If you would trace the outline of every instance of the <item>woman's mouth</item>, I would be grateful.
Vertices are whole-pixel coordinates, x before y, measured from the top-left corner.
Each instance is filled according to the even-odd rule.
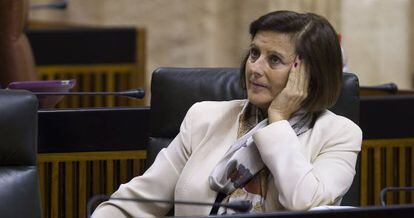
[[[250,83],[252,86],[252,88],[267,88],[267,85],[263,83],[255,81],[250,81]]]

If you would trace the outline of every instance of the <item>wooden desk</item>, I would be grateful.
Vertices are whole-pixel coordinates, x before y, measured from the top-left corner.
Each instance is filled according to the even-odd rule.
[[[38,148],[38,162],[43,212],[44,217],[86,217],[86,203],[91,196],[99,194],[112,194],[120,184],[125,183],[134,177],[143,173],[145,166],[146,153],[149,125],[149,108],[107,108],[103,109],[80,109],[58,110],[45,110],[39,111]]]
[[[362,206],[369,205],[380,205],[380,199],[379,195],[382,188],[393,186],[397,187],[402,186],[414,186],[414,130],[413,126],[414,120],[414,96],[410,95],[391,95],[387,96],[362,96],[360,100],[360,126],[363,132],[363,144],[360,158],[361,162],[361,196],[360,201]],[[414,192],[408,193],[387,194],[387,204],[399,204],[414,203]]]
[[[51,80],[76,79],[77,83],[73,91],[89,92],[90,91],[122,91],[139,87],[146,88],[145,80],[146,46],[146,34],[145,29],[132,27],[102,27],[65,25],[49,27],[46,24],[41,27],[33,27],[28,29],[26,33],[31,45],[36,63],[36,69],[39,79],[44,80]],[[67,96],[56,107],[61,108],[98,107],[144,106],[146,99],[140,100],[133,100],[111,96]]]

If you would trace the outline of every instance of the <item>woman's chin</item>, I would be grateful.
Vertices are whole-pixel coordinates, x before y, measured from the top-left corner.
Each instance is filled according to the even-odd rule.
[[[261,109],[267,109],[269,107],[270,103],[270,101],[266,101],[261,99],[252,98],[248,98],[249,102],[254,105],[260,108]]]

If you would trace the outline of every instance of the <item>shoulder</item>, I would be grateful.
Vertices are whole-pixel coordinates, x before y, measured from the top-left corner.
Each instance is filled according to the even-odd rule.
[[[323,111],[318,117],[315,122],[314,129],[322,134],[328,140],[334,140],[338,143],[350,141],[355,142],[351,144],[354,144],[360,146],[362,139],[362,131],[359,126],[349,119],[345,117],[336,114],[328,110]]]
[[[204,130],[210,129],[212,127],[216,128],[218,126],[227,126],[237,121],[239,115],[246,101],[247,100],[234,100],[230,101],[206,101],[195,103],[188,111],[184,119],[184,124],[189,127],[193,129]]]
[[[187,131],[191,137],[191,142],[192,150],[196,149],[201,141],[207,141],[211,138],[215,138],[230,135],[233,131],[237,125],[238,117],[245,103],[245,100],[235,100],[231,101],[205,101],[194,104],[189,110],[185,118],[181,127],[181,132]]]
[[[246,102],[246,100],[234,100],[230,101],[204,101],[195,103],[187,112],[187,116],[195,116],[199,118],[202,118],[199,116],[217,116],[225,114],[232,114],[236,113],[236,114],[240,113],[243,107]]]
[[[349,119],[343,116],[338,115],[328,110],[325,110],[318,116],[315,122],[315,126],[317,126],[323,128],[328,128],[334,130],[338,130],[344,128],[344,127],[349,131],[359,132],[362,133],[362,132],[359,126]]]

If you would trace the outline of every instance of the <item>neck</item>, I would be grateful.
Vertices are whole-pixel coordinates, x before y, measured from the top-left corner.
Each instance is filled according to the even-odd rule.
[[[264,109],[259,107],[258,109],[259,113],[259,117],[262,117],[264,119],[268,117],[268,108],[266,108]]]

